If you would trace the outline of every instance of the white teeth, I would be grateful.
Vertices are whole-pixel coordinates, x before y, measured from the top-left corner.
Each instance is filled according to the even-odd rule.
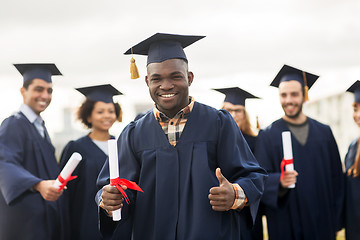
[[[166,95],[161,95],[162,97],[169,98],[174,96],[176,94],[164,94]]]

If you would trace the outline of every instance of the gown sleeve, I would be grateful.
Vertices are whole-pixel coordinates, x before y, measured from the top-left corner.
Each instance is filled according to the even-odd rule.
[[[5,200],[8,205],[22,194],[30,189],[34,185],[42,180],[34,175],[24,168],[23,163],[25,145],[26,137],[23,129],[11,118],[7,118],[3,123],[0,128],[0,188]]]
[[[256,158],[261,166],[268,172],[268,177],[264,188],[264,192],[261,200],[264,204],[273,208],[277,208],[278,202],[278,197],[280,177],[280,172],[278,172],[276,167],[274,166],[274,162],[280,162],[278,161],[274,161],[274,156],[277,156],[273,152],[273,147],[271,140],[268,136],[267,132],[263,131],[260,131],[256,141],[255,154]]]
[[[236,123],[233,120],[230,114],[224,111],[220,111],[219,114],[220,123],[217,153],[218,164],[225,176],[230,182],[239,184],[244,191],[247,198],[253,220],[255,219],[261,196],[262,196],[264,185],[267,175],[266,171],[260,167],[257,161],[252,153]]]

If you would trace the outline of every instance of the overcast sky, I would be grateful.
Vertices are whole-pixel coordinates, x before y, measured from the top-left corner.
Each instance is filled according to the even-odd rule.
[[[191,69],[195,75],[194,83],[190,89],[190,94],[200,101],[216,107],[220,107],[223,96],[210,90],[211,88],[237,86],[263,98],[263,100],[253,100],[246,104],[251,116],[258,115],[267,124],[282,114],[278,101],[277,90],[268,86],[280,68],[287,64],[321,76],[310,91],[310,98],[314,99],[347,89],[354,81],[360,79],[360,2],[355,0],[287,0],[257,1],[233,0],[179,1],[163,0],[159,1],[117,0],[2,0],[0,4],[0,98],[1,104],[0,121],[17,109],[22,101],[19,91],[23,79],[12,65],[13,63],[54,62],[65,76],[53,78],[54,88],[53,102],[43,115],[53,130],[61,125],[54,118],[61,116],[61,108],[67,106],[76,107],[84,98],[72,88],[90,85],[110,83],[126,95],[118,98],[125,111],[125,120],[129,121],[133,117],[130,108],[134,102],[144,102],[151,103],[144,80],[146,58],[142,56],[135,56],[141,76],[139,80],[129,80],[129,65],[130,57],[122,54],[130,47],[157,32],[202,35],[207,37],[185,49]]]

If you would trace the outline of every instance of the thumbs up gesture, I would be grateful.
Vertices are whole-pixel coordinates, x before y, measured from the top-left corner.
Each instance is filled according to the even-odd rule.
[[[217,178],[219,182],[219,186],[213,187],[210,189],[208,197],[212,206],[212,209],[216,211],[225,211],[229,210],[232,206],[235,200],[235,194],[234,189],[232,185],[222,174],[220,168],[217,168],[215,172]]]

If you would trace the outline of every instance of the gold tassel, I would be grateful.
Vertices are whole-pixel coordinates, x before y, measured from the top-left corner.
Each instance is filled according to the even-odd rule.
[[[135,60],[132,56],[131,61],[130,68],[131,78],[132,79],[136,79],[140,77],[139,74],[138,69],[135,62]]]
[[[308,93],[309,89],[307,85],[307,81],[305,72],[303,70],[302,74],[303,72],[304,86],[304,100],[305,102],[309,100]]]
[[[258,118],[258,116],[256,116],[256,127],[259,131],[260,130],[260,126]]]
[[[304,86],[304,98],[305,102],[309,100],[308,93],[308,89],[309,91],[308,86]]]

